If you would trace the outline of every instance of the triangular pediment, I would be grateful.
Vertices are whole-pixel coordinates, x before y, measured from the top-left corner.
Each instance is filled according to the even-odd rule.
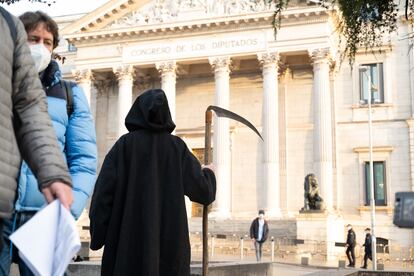
[[[176,22],[195,21],[201,19],[211,19],[217,17],[223,17],[246,14],[251,14],[263,12],[273,12],[275,9],[272,4],[268,4],[268,1],[258,0],[138,0],[111,0],[109,2],[65,27],[61,32],[66,35],[89,32],[94,32],[104,30],[114,30],[134,27]],[[314,5],[313,1],[305,0],[289,1],[297,6],[305,6]]]
[[[64,27],[61,31],[63,35],[86,32],[91,32],[103,29],[103,28],[119,19],[123,17],[130,12],[138,10],[144,6],[151,2],[151,0],[110,0],[109,2],[82,17],[70,24]]]

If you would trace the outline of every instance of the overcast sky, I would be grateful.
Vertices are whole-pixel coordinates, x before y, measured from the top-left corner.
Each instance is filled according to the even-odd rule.
[[[33,3],[28,0],[20,0],[20,1],[10,5],[0,4],[1,6],[5,7],[8,11],[17,16],[27,11],[34,11],[41,10],[52,16],[67,15],[85,13],[92,11],[110,0],[54,0],[56,2],[50,6],[46,4],[37,3]],[[53,2],[51,1],[48,0],[48,2]]]

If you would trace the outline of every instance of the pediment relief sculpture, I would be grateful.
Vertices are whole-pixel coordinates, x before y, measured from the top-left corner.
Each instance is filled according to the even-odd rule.
[[[158,0],[148,4],[138,11],[134,11],[108,25],[108,29],[113,29],[150,24],[154,24],[178,21],[184,21],[202,17],[212,17],[230,15],[244,14],[257,12],[270,11],[274,10],[271,5],[262,0]]]

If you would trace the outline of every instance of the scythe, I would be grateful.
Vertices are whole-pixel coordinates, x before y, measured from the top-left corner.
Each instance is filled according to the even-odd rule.
[[[212,115],[213,110],[218,117],[225,117],[239,122],[245,125],[251,129],[263,140],[262,136],[259,132],[249,121],[237,114],[225,109],[215,106],[210,105],[207,109],[205,115],[205,139],[204,160],[204,164],[207,165],[212,162],[211,149],[211,135]],[[208,276],[208,206],[204,204],[203,208],[202,231],[203,241],[202,252],[203,250],[202,265],[202,276]]]

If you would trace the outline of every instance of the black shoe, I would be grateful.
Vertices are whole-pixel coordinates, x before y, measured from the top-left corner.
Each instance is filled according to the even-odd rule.
[[[73,261],[76,262],[81,262],[85,260],[81,257],[82,256],[77,255],[76,256]]]
[[[348,267],[355,267],[355,265],[353,264],[349,264]]]
[[[363,267],[359,267],[362,269],[367,269],[367,266],[361,266]]]

